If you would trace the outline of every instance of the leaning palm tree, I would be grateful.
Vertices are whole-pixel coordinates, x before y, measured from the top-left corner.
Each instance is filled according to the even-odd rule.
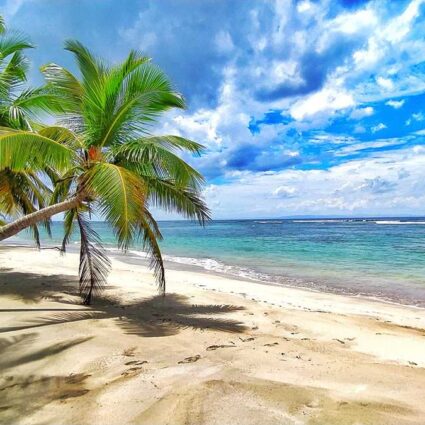
[[[26,87],[28,67],[28,61],[24,52],[33,46],[26,36],[16,31],[6,30],[3,18],[0,15],[0,128],[15,129],[30,131],[38,126],[37,122],[42,114],[59,112],[61,108],[59,100],[53,92],[46,86],[33,89]],[[40,178],[37,174],[30,169],[15,171],[7,167],[0,169],[0,214],[10,218],[20,214],[28,214],[46,206],[51,193],[50,188]],[[40,245],[39,233],[37,224],[32,224],[31,229],[37,245]],[[50,219],[43,223],[50,234]],[[52,175],[53,170],[47,174]]]
[[[62,171],[56,180],[50,205],[0,228],[0,240],[10,237],[25,228],[60,212],[65,212],[65,225],[64,250],[76,225],[79,229],[81,246],[80,255],[80,291],[85,303],[90,303],[93,293],[102,287],[109,269],[109,263],[102,250],[98,236],[90,227],[88,216],[92,210],[104,217],[114,230],[119,247],[125,250],[140,237],[150,255],[160,289],[165,290],[164,266],[158,242],[161,237],[159,228],[149,209],[153,206],[177,212],[191,219],[196,219],[202,224],[209,219],[209,211],[201,197],[203,177],[177,154],[180,150],[199,155],[202,150],[201,144],[176,136],[159,136],[151,134],[153,125],[162,113],[172,108],[184,108],[184,99],[173,88],[165,74],[147,58],[133,50],[121,64],[109,66],[95,56],[79,42],[68,41],[65,48],[74,54],[80,73],[79,78],[66,69],[56,64],[45,65],[42,69],[50,89],[59,97],[66,112],[56,126],[42,128],[35,132],[6,131],[0,135],[0,168],[6,165],[17,170],[27,167],[43,170],[48,166]]]

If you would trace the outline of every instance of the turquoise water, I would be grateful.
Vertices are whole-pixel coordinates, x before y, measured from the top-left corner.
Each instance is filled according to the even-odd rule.
[[[160,243],[167,260],[187,264],[197,265],[209,270],[288,285],[307,287],[320,290],[370,296],[425,307],[425,219],[393,219],[383,220],[247,220],[215,221],[204,228],[188,221],[172,221],[159,223],[165,239]],[[114,247],[114,237],[106,223],[96,222],[94,227],[107,247]],[[43,239],[47,243],[60,244],[62,223],[53,223],[53,240]],[[14,238],[12,242],[29,242],[29,234],[25,232]],[[139,247],[135,246],[129,254],[136,258]]]

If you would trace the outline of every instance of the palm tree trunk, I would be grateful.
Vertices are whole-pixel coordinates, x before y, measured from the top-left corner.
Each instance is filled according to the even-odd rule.
[[[67,200],[44,208],[24,216],[4,226],[0,227],[0,241],[1,241],[15,235],[24,229],[47,219],[54,215],[76,207],[82,202],[83,197],[81,193],[78,194]]]

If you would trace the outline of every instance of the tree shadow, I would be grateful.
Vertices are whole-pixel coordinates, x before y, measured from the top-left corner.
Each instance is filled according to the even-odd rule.
[[[12,297],[26,303],[37,303],[44,299],[48,298],[57,301],[66,302],[66,296],[77,296],[76,288],[78,288],[78,284],[72,276],[59,274],[51,275],[44,275],[33,273],[25,273],[13,271],[1,270],[0,275],[0,296],[4,295]],[[72,302],[77,300],[68,300]]]
[[[89,391],[86,387],[85,381],[91,375],[83,374],[72,374],[68,376],[44,376],[34,375],[23,377],[7,376],[0,378],[0,424],[15,424],[20,423],[23,418],[27,417],[51,402],[59,400],[63,400],[84,395]]]
[[[35,351],[26,354],[25,346],[30,346],[35,340],[37,336],[37,333],[28,333],[7,338],[0,338],[0,369],[2,373],[6,370],[31,362],[47,358],[47,357],[52,356],[89,340],[93,337],[77,338],[69,341],[59,342]]]
[[[190,303],[190,298],[179,294],[169,293],[164,296],[159,295],[129,303],[121,304],[120,299],[116,297],[108,296],[107,291],[97,297],[94,306],[86,307],[76,303],[78,299],[78,280],[70,276],[58,275],[47,276],[31,273],[8,272],[1,275],[0,280],[0,295],[6,295],[13,296],[25,302],[37,302],[43,299],[49,299],[66,304],[73,304],[77,308],[31,309],[2,309],[0,313],[13,311],[26,312],[38,311],[46,314],[30,320],[15,326],[8,326],[0,328],[0,333],[36,328],[74,321],[112,319],[128,334],[148,337],[171,336],[186,328],[205,329],[227,332],[243,332],[247,329],[242,322],[226,318],[216,317],[243,310],[244,307],[232,305],[199,305]]]
[[[85,386],[85,381],[89,375],[83,374],[72,374],[68,376],[46,376],[40,375],[14,376],[14,368],[35,361],[48,358],[85,342],[92,338],[77,338],[67,341],[55,343],[43,348],[31,350],[29,349],[37,338],[38,333],[29,333],[0,339],[0,424],[11,424],[18,423],[25,417],[33,413],[52,401],[81,396],[89,391]]]

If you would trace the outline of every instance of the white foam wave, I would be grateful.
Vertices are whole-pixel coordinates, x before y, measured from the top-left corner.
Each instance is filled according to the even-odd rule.
[[[254,223],[261,224],[282,224],[283,222],[284,221],[274,220],[263,220],[265,221],[258,220],[254,220]]]
[[[425,221],[384,221],[380,220],[382,221],[375,221],[376,224],[383,225],[425,225]]]
[[[348,221],[346,220],[329,219],[325,220],[293,220],[294,223],[328,223],[340,222],[344,222]]]
[[[204,270],[221,273],[229,274],[240,277],[257,280],[271,280],[268,275],[259,273],[247,268],[236,266],[231,266],[210,258],[198,258],[186,257],[167,255],[163,255],[163,259],[170,262],[187,265],[199,267],[203,268]],[[149,257],[146,252],[134,250],[130,250],[129,253],[136,256],[141,257],[144,259]],[[110,251],[116,251],[116,249],[109,248]]]

